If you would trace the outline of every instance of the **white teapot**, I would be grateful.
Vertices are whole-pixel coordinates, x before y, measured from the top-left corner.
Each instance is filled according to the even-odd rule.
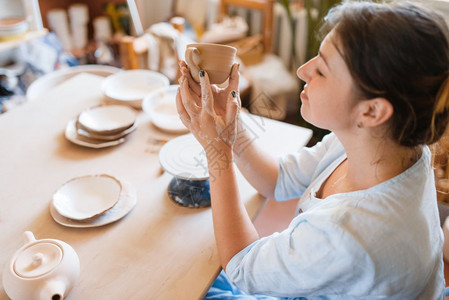
[[[80,269],[80,261],[74,249],[66,243],[55,239],[46,239],[36,240],[32,232],[27,231],[24,233],[25,239],[25,244],[15,253],[10,261],[6,265],[3,274],[3,283],[4,289],[8,296],[15,300],[25,299],[30,300],[36,299],[43,300],[59,300],[64,298],[70,291],[79,277]]]

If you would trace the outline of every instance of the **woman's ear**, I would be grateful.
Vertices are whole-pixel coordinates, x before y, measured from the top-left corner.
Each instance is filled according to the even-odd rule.
[[[376,127],[380,125],[384,124],[392,117],[394,110],[393,106],[387,99],[378,97],[380,98],[375,98],[368,100],[366,100],[361,103],[362,106],[361,113],[358,124],[363,124],[363,127]]]

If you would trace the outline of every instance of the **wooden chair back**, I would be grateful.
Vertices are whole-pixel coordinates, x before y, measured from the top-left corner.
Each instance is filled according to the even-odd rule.
[[[229,6],[238,7],[244,8],[250,10],[256,10],[262,13],[263,20],[262,37],[263,35],[264,52],[267,53],[271,52],[272,39],[273,17],[273,8],[275,0],[221,0],[220,7],[221,14],[226,15],[228,11]]]
[[[148,46],[143,36],[138,37],[130,36],[122,36],[119,41],[119,48],[120,60],[123,69],[127,70],[132,69],[146,69],[147,67]]]

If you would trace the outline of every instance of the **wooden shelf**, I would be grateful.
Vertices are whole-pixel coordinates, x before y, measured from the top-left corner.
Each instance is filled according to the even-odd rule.
[[[40,37],[44,36],[48,33],[48,29],[41,29],[43,30],[35,31],[31,31],[27,32],[24,36],[13,40],[8,41],[0,42],[0,51],[2,51],[10,49],[20,45],[21,43]]]

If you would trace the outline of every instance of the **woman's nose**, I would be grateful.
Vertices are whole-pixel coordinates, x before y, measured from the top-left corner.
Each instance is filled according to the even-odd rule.
[[[310,66],[313,61],[313,58],[302,65],[298,68],[296,73],[298,78],[305,82],[308,82],[308,80],[310,77],[310,71],[311,67]]]
[[[303,65],[299,67],[298,68],[296,72],[298,78],[302,80],[304,80],[303,77],[303,73],[302,75],[303,71],[303,68],[302,70]]]

